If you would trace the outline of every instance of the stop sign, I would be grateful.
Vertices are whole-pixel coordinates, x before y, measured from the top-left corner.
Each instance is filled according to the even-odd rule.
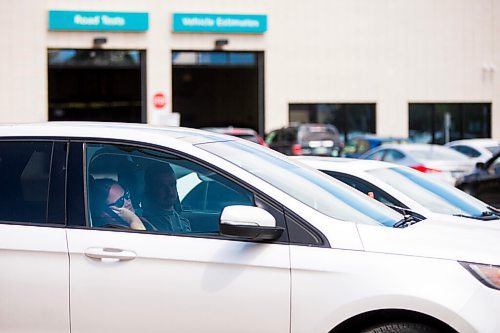
[[[155,108],[162,108],[165,106],[166,102],[166,98],[164,94],[160,92],[157,92],[153,97],[153,104]]]

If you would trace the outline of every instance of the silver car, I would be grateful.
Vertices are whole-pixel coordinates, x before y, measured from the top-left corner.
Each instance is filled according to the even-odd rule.
[[[445,182],[449,184],[454,185],[457,179],[472,170],[474,166],[474,162],[470,160],[464,155],[444,146],[427,144],[389,144],[371,150],[360,156],[361,159],[376,160],[389,162],[407,166],[417,170],[431,175],[435,178]]]

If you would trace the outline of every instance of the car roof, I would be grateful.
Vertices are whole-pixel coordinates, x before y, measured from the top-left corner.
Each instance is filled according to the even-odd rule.
[[[231,127],[205,127],[200,130],[204,130],[217,133],[226,134],[230,134],[251,135],[257,135],[256,131],[250,128],[233,127],[229,126]]]
[[[292,122],[285,126],[284,126],[279,129],[276,129],[272,131],[278,130],[289,129],[289,128],[298,129],[314,127],[332,128],[336,129],[336,126],[332,124],[328,123],[304,123],[296,122]]]
[[[389,136],[381,136],[374,134],[364,134],[362,135],[357,135],[352,137],[351,140],[358,139],[362,139],[373,140],[382,141],[401,140],[407,140],[409,139],[405,137]]]
[[[462,145],[466,145],[474,147],[488,147],[493,146],[500,145],[500,141],[498,140],[493,139],[489,138],[478,138],[476,139],[465,139],[452,141],[446,144],[446,146]]]
[[[355,171],[365,171],[383,168],[394,167],[401,167],[392,163],[380,161],[356,159],[352,158],[331,157],[309,156],[293,156],[292,159],[297,160],[318,169],[332,171],[347,172],[347,173]]]
[[[174,140],[183,141],[187,143],[194,144],[232,140],[233,138],[228,136],[206,131],[188,128],[171,126],[157,126],[144,124],[128,123],[94,122],[45,122],[41,123],[19,124],[0,124],[0,137],[62,137],[79,138],[83,137],[94,138],[105,138],[138,141],[144,141],[160,143],[167,137]]]
[[[446,147],[441,145],[435,144],[413,143],[403,143],[399,144],[389,143],[376,148],[374,148],[378,150],[391,148],[389,149],[397,149],[409,152],[414,151],[423,151],[435,149],[441,149],[452,150],[448,147]]]
[[[446,164],[453,160],[453,163],[461,163],[465,166],[473,163],[467,156],[449,147],[435,144],[404,143],[406,144],[385,144],[365,152],[360,158],[364,159],[374,153],[389,149],[398,150],[406,155],[406,158],[412,159],[414,162],[423,163],[421,162],[431,160],[434,164],[438,161],[446,161]],[[428,156],[429,154],[435,156],[433,157]]]

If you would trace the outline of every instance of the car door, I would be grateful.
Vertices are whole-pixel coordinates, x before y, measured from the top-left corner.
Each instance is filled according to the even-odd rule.
[[[64,221],[64,188],[66,143],[47,140],[6,140],[0,141],[0,221],[0,332],[69,332],[69,268]]]
[[[71,266],[71,310],[72,332],[199,332],[290,332],[290,276],[289,247],[286,242],[260,243],[228,238],[219,234],[217,222],[222,209],[228,205],[262,205],[261,200],[251,191],[211,168],[175,153],[129,146],[89,143],[85,145],[87,190],[89,194],[87,204],[89,208],[96,207],[91,201],[98,197],[89,184],[109,177],[130,191],[130,202],[137,215],[143,213],[142,220],[150,224],[147,230],[139,231],[111,225],[96,224],[97,214],[91,210],[86,211],[86,226],[76,226],[68,231],[68,243]],[[173,206],[179,216],[189,221],[189,228],[181,230],[168,230],[157,224],[155,218],[146,213],[150,183],[148,174],[152,164],[168,164],[175,174],[178,199]],[[285,223],[279,209],[272,209],[266,206],[279,221]],[[166,185],[156,180],[157,190]]]

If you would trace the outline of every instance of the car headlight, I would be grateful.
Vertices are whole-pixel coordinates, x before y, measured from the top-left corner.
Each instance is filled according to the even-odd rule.
[[[466,262],[460,262],[461,265],[469,271],[473,275],[482,283],[488,287],[500,290],[500,266],[481,264]]]

